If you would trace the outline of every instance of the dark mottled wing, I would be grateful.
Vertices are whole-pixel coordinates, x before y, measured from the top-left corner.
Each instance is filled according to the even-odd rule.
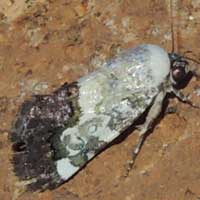
[[[58,137],[63,128],[67,127],[78,120],[79,112],[79,108],[77,104],[78,88],[76,83],[72,84],[65,84],[57,90],[52,95],[44,95],[34,96],[31,100],[25,101],[22,105],[13,128],[11,136],[11,141],[14,143],[13,146],[14,153],[13,158],[14,171],[21,181],[28,182],[27,188],[30,190],[42,190],[48,188],[53,189],[63,182],[57,173],[55,161],[59,157],[56,153],[54,146],[56,139],[53,137]]]

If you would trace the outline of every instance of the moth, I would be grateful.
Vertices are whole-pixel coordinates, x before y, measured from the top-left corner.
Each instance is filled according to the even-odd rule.
[[[142,116],[146,112],[145,122],[141,126],[135,127],[140,130],[139,137],[129,168],[131,168],[134,160],[140,150],[146,134],[149,129],[162,110],[163,101],[168,93],[172,93],[181,101],[189,104],[194,107],[198,107],[191,102],[187,97],[182,94],[178,87],[186,78],[190,72],[189,68],[189,64],[186,58],[173,52],[169,53],[157,45],[149,44],[144,44],[128,50],[120,54],[116,57],[108,61],[99,69],[81,78],[75,82],[70,84],[66,83],[51,94],[47,95],[37,95],[24,102],[21,107],[12,130],[11,138],[14,152],[12,161],[15,173],[19,179],[25,183],[28,190],[34,191],[38,190],[53,189],[57,187],[68,180],[92,159],[96,155]]]
[[[161,111],[163,101],[167,93],[172,93],[182,101],[194,105],[176,88],[185,78],[189,72],[188,67],[188,61],[183,57],[173,53],[168,54],[165,50],[155,45],[145,44],[129,50],[121,54],[117,57],[109,61],[96,71],[81,78],[76,82],[69,84],[66,83],[52,94],[35,96],[23,103],[12,131],[11,139],[14,144],[13,147],[14,151],[13,162],[16,175],[22,180],[27,182],[27,188],[33,191],[38,190],[51,189],[55,188],[67,180],[77,172],[107,145],[120,135],[130,126],[148,109],[148,113],[144,123],[138,128],[140,129],[139,140],[134,151],[133,158],[137,155],[140,149],[146,133],[149,129],[153,121],[157,118]]]

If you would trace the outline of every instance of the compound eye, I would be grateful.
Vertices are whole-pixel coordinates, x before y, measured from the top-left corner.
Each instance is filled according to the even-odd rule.
[[[172,71],[172,76],[175,81],[178,82],[184,79],[186,75],[185,69],[182,67],[175,67]]]

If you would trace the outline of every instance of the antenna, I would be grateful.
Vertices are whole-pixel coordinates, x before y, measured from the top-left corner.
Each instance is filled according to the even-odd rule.
[[[189,51],[191,50],[187,51],[186,51],[183,53],[183,57],[194,62],[195,63],[200,64],[200,61],[198,59],[191,57],[187,56],[185,56],[189,54],[194,55],[193,51]]]
[[[180,54],[179,49],[179,30],[177,24],[177,23],[174,23],[174,18],[175,19],[177,19],[177,8],[179,8],[178,4],[179,0],[170,0],[170,13],[171,21],[170,26],[171,24],[171,38],[172,42],[171,47],[171,53],[175,53]],[[183,53],[182,57],[197,64],[200,64],[200,61],[198,59],[186,56],[186,54],[193,53],[192,51],[187,51]],[[195,77],[200,78],[200,74],[197,72],[197,68],[195,69],[190,69],[190,70]],[[173,12],[176,11],[176,13]],[[177,20],[175,21],[176,22]]]
[[[178,54],[178,33],[177,28],[174,23],[174,19],[176,16],[176,15],[174,16],[174,2],[175,4],[174,0],[170,0],[170,12],[171,24],[170,22],[171,30],[171,43],[172,41],[171,51],[172,53],[177,52]]]
[[[184,55],[183,57],[188,60],[193,62],[199,65],[200,65],[200,61],[194,58],[190,57]],[[192,72],[193,76],[197,77],[199,79],[200,78],[200,74],[198,72],[197,66],[196,68],[192,69],[189,70]]]
[[[171,44],[172,42],[171,47],[171,53],[175,52],[174,51],[174,31],[173,16],[173,2],[172,1],[174,0],[170,0],[170,15],[171,21],[170,19],[170,24],[171,28],[170,26],[171,30]]]

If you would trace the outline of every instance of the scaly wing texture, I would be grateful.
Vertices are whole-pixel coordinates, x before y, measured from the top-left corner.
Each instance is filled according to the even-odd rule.
[[[135,121],[152,104],[153,100],[158,93],[158,88],[153,77],[149,63],[151,52],[146,44],[135,49],[130,50],[107,63],[98,70],[82,78],[76,83],[63,86],[51,95],[35,96],[30,100],[23,103],[21,110],[18,116],[13,130],[12,139],[15,151],[13,159],[14,167],[16,175],[22,180],[29,181],[27,187],[31,190],[43,190],[47,188],[51,189],[56,187],[67,180],[79,170],[105,146],[117,137]]]
[[[26,181],[31,180],[29,186],[28,184],[28,189],[33,190],[42,190],[46,188],[53,188],[60,184],[60,178],[57,172],[55,163],[54,158],[56,157],[52,143],[54,135],[65,127],[66,128],[71,123],[76,120],[79,113],[79,110],[76,104],[77,102],[76,97],[78,88],[77,88],[76,84],[64,84],[59,90],[55,91],[52,95],[48,95],[34,96],[31,100],[25,101],[22,105],[16,121],[12,131],[11,141],[15,144],[13,145],[14,153],[13,160],[14,166],[14,170],[19,179]]]

